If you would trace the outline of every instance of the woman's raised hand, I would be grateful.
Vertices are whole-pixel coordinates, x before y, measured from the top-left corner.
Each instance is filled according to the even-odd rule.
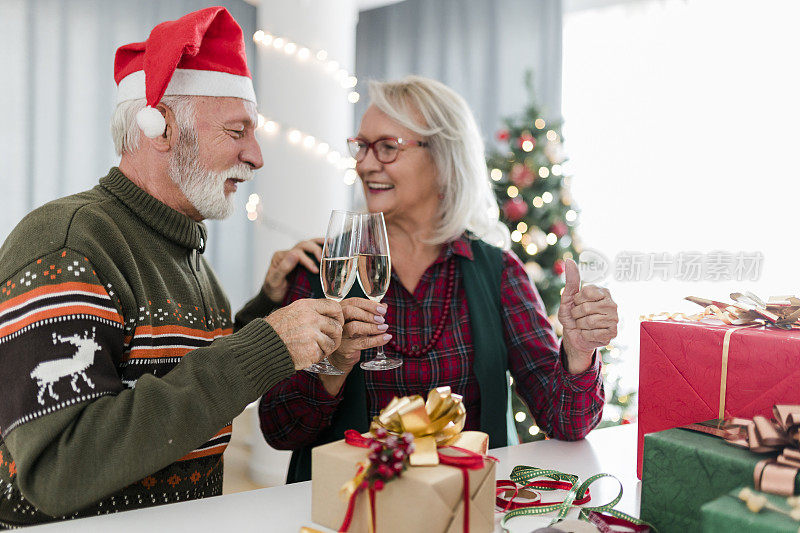
[[[314,274],[319,274],[317,262],[321,261],[323,238],[316,238],[297,243],[294,247],[288,250],[277,251],[272,257],[263,285],[263,291],[272,302],[278,304],[282,303],[288,291],[289,286],[287,279],[288,275],[299,263]],[[318,259],[316,264],[308,254],[313,255]]]

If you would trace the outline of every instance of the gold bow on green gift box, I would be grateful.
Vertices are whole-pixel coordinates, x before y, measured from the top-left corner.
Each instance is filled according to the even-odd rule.
[[[456,446],[484,455],[488,447],[488,437],[485,433],[473,431],[462,432],[466,419],[466,412],[461,396],[451,392],[449,385],[432,389],[426,401],[419,395],[394,398],[373,420],[370,430],[374,435],[377,428],[385,428],[390,434],[398,435],[407,432],[414,436],[415,451],[409,457],[411,466],[439,465],[437,447]]]
[[[724,420],[722,427],[725,432],[724,436],[731,444],[745,448],[757,453],[781,452],[777,458],[770,458],[757,463],[754,473],[754,484],[756,489],[775,494],[789,496],[794,493],[795,479],[800,470],[800,405],[775,405],[773,409],[774,421],[762,416],[756,416],[751,419],[733,418]]]

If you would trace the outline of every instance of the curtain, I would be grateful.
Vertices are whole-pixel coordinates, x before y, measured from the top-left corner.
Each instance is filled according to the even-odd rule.
[[[364,81],[368,79],[397,79],[409,74],[417,74],[437,79],[451,87],[464,97],[474,113],[485,140],[491,143],[503,117],[520,112],[528,99],[523,80],[526,70],[533,70],[535,91],[547,117],[560,118],[561,98],[561,0],[407,0],[400,3],[360,13],[357,29],[356,72],[364,96],[356,107],[356,128],[368,102]]]
[[[0,243],[27,212],[51,200],[91,188],[119,159],[114,152],[109,126],[115,105],[116,88],[113,76],[114,53],[121,44],[145,40],[153,27],[160,22],[177,18],[191,11],[214,5],[225,5],[243,28],[251,72],[256,65],[254,44],[249,37],[255,32],[256,8],[241,0],[214,1],[206,0],[142,0],[135,2],[119,0],[0,0],[0,68],[4,77],[0,87],[0,108],[4,121],[0,133],[0,178],[2,185],[2,208],[0,212]],[[210,237],[206,254],[227,290],[234,310],[248,298],[254,284],[248,245],[252,229],[245,216],[244,206],[252,184],[241,186],[236,198],[237,208],[233,216],[224,222],[208,222]]]

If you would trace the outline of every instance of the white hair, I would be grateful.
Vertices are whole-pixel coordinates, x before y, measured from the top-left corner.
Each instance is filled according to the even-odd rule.
[[[119,103],[115,109],[111,122],[111,133],[117,155],[133,152],[138,150],[141,131],[136,121],[136,114],[146,106],[146,99],[140,99],[130,100]],[[173,111],[180,131],[195,131],[195,97],[179,95],[177,96],[164,96],[161,101]]]
[[[428,242],[432,244],[441,244],[454,239],[467,231],[491,244],[507,248],[510,243],[508,229],[499,220],[499,211],[486,166],[483,141],[472,113],[464,99],[450,88],[435,80],[418,76],[408,76],[401,80],[393,82],[370,81],[369,88],[371,103],[395,121],[426,139],[437,171],[436,175],[441,195],[439,222]],[[419,123],[420,115],[423,123]]]

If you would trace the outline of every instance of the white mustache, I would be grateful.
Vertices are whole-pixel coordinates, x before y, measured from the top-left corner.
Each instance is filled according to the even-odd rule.
[[[252,180],[254,176],[254,170],[245,164],[239,164],[218,173],[217,176],[221,182],[230,179],[236,179],[246,181]]]

